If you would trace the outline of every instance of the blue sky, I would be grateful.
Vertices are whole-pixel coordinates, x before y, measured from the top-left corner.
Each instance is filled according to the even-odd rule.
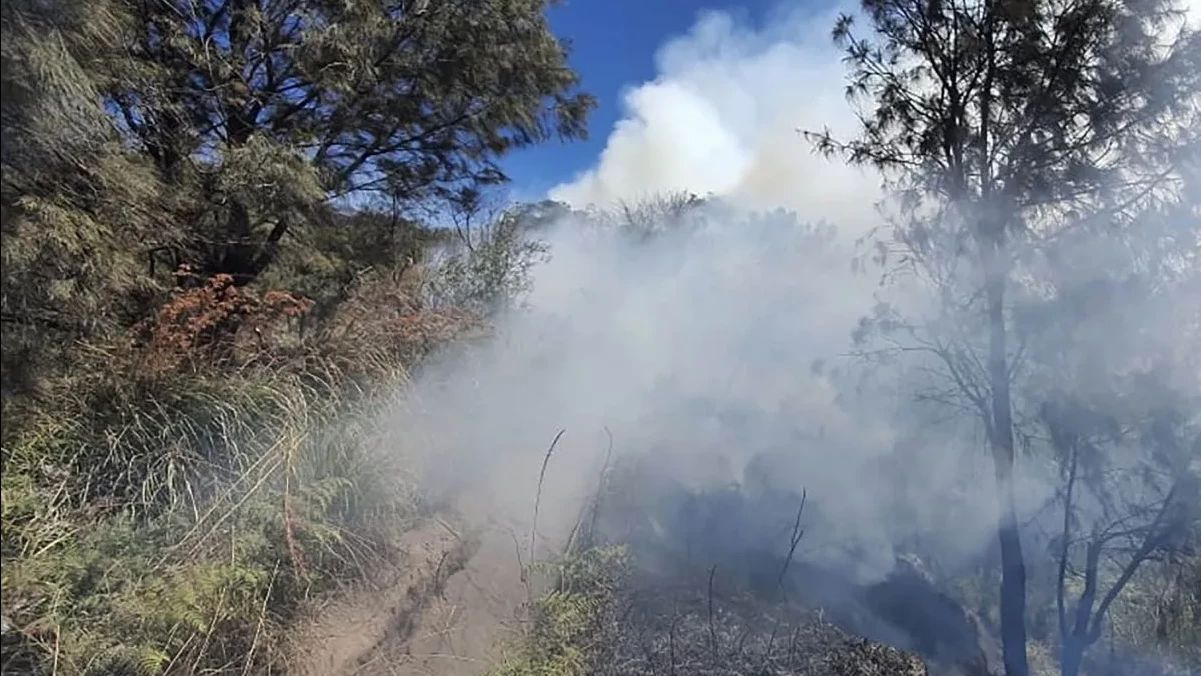
[[[569,143],[551,142],[517,152],[505,159],[503,165],[512,179],[510,187],[517,197],[525,199],[539,197],[548,189],[594,164],[604,147],[608,134],[621,114],[621,95],[624,88],[640,84],[655,77],[654,56],[659,46],[672,37],[686,32],[702,10],[723,10],[757,25],[779,0],[746,0],[739,2],[724,0],[564,0],[550,9],[549,18],[556,33],[572,44],[571,64],[581,76],[583,88],[598,98],[598,106],[589,120],[589,140]]]

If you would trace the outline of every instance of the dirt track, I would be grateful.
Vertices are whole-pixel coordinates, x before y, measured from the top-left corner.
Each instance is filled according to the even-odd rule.
[[[529,558],[534,487],[527,485],[541,459],[540,453],[529,465],[514,462],[495,469],[488,482],[462,490],[446,501],[442,518],[432,518],[407,531],[396,543],[403,560],[358,592],[343,595],[314,614],[293,633],[295,646],[288,673],[303,676],[478,676],[497,664],[506,641],[517,630],[517,618],[530,593],[521,577],[521,560]],[[543,492],[543,511],[538,523],[536,558],[559,548],[577,518],[582,499],[573,496],[588,494],[570,481],[560,478]]]
[[[471,676],[484,673],[496,661],[500,645],[511,629],[514,613],[525,597],[511,535],[496,528],[469,533],[441,519],[432,519],[407,532],[398,544],[405,558],[392,573],[318,611],[296,631],[292,673],[304,676],[372,676],[376,675]]]

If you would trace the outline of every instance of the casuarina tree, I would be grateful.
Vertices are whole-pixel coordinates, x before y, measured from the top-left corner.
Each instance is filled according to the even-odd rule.
[[[567,64],[567,46],[552,33],[546,17],[549,0],[99,0],[83,3],[54,0],[12,0],[3,4],[4,319],[6,327],[54,330],[69,340],[97,334],[96,325],[143,314],[146,299],[174,281],[170,273],[184,264],[200,277],[227,273],[240,285],[307,255],[319,267],[332,256],[319,247],[359,223],[347,213],[384,205],[396,221],[477,199],[480,190],[506,179],[498,160],[509,151],[543,141],[582,137],[593,98],[577,90],[578,76]],[[28,363],[27,354],[5,350],[15,363]],[[35,352],[46,341],[30,340]]]
[[[469,199],[481,186],[505,180],[496,160],[510,150],[552,138],[582,136],[592,97],[576,92],[577,76],[566,64],[566,46],[549,30],[546,0],[430,1],[216,0],[105,0],[80,8],[42,2],[17,2],[6,8],[13,20],[34,27],[24,35],[42,36],[104,25],[108,40],[66,40],[86,52],[70,54],[88,78],[86,96],[96,95],[127,145],[146,158],[165,182],[198,198],[181,210],[194,231],[193,241],[206,269],[248,280],[261,273],[298,221],[314,218],[322,205],[361,206],[376,196],[410,205],[423,201]]]
[[[891,214],[894,235],[879,251],[932,280],[957,330],[978,329],[973,340],[925,334],[921,346],[939,359],[951,384],[979,417],[986,434],[998,492],[998,539],[1001,558],[1000,625],[1006,674],[1014,676],[1029,674],[1026,652],[1026,568],[1014,494],[1015,430],[1012,386],[1017,373],[1009,291],[1021,274],[1025,253],[1063,232],[1105,224],[1128,224],[1153,205],[1179,197],[1184,154],[1196,152],[1201,43],[1173,6],[1160,0],[863,0],[859,14],[840,18],[833,31],[850,67],[848,95],[860,104],[861,133],[853,139],[836,139],[828,133],[810,134],[820,150],[881,169],[896,199]],[[856,21],[866,21],[867,30],[858,32]]]

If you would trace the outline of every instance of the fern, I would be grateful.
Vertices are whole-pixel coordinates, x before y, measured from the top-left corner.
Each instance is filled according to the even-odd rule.
[[[535,601],[530,610],[531,616],[527,631],[509,647],[500,665],[493,672],[494,676],[569,676],[588,674],[609,625],[607,613],[611,610],[620,581],[629,564],[627,551],[619,546],[591,549],[571,555],[560,561],[535,563],[533,568],[556,575],[559,583]]]

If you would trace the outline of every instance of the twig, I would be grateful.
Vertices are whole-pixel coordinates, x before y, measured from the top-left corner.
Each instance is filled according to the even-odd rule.
[[[200,665],[206,652],[213,634],[218,624],[221,620],[228,587],[222,587],[221,593],[212,620],[209,624],[203,641],[196,655],[196,658],[193,664],[191,673],[198,673]]]
[[[436,523],[448,532],[457,540],[462,540],[462,536],[443,519],[440,516],[435,518]]]
[[[547,450],[542,463],[536,492],[532,526],[531,527],[530,537],[529,554],[528,558],[532,566],[534,559],[538,517],[540,508],[540,502],[544,480],[549,461],[559,440],[565,432],[565,429],[561,429],[554,438]]]
[[[258,479],[239,500],[212,525],[206,533],[202,535],[189,551],[189,556],[193,554],[203,541],[217,529],[227,518],[238,510],[274,473],[285,460],[274,452],[283,444],[282,440],[275,443],[240,476],[209,509],[175,544],[168,547],[166,552],[154,564],[153,569],[157,570],[170,558],[173,552],[182,547],[210,516],[218,511],[225,499],[231,497],[240,483],[259,469],[259,465],[271,462]]]
[[[607,426],[603,427],[608,439],[608,444],[605,461],[601,471],[596,494],[594,500],[592,516],[589,528],[588,536],[591,540],[595,536],[597,520],[601,507],[607,477],[609,472],[613,449],[613,435]]]
[[[675,676],[676,672],[675,634],[676,627],[679,620],[679,615],[674,601],[673,600],[672,619],[669,628],[669,667],[671,676]]]
[[[783,582],[790,564],[794,557],[797,548],[804,534],[804,529],[801,528],[801,522],[807,498],[807,491],[803,489],[800,503],[793,526],[790,538],[790,544],[787,556],[781,568],[778,579],[778,585],[782,593],[784,593],[784,587]]]
[[[735,648],[732,652],[731,657],[741,657],[745,646],[745,642],[751,631],[751,627],[747,625],[739,638]]]
[[[449,576],[445,580],[443,577],[443,567],[453,550],[447,550],[442,553],[434,572],[433,579],[434,590],[439,598],[445,600],[445,587]]]
[[[708,602],[708,624],[710,639],[711,651],[715,660],[717,659],[717,638],[714,621],[713,585],[716,568],[716,563],[710,569],[708,577],[708,592],[707,596]]]
[[[781,616],[777,615],[764,652],[763,660],[760,666],[760,672],[767,673],[767,665],[771,658],[774,647],[774,642],[782,620]]]
[[[596,531],[596,526],[613,450],[613,437],[607,426],[603,427],[608,439],[608,446],[604,463],[598,476],[596,488],[590,503],[586,502],[574,524],[564,547],[564,554],[571,552],[575,548],[577,536],[584,539],[582,549],[588,549],[593,545]],[[583,528],[584,521],[586,516],[588,517],[588,528]]]
[[[515,556],[518,564],[519,579],[526,591],[526,609],[531,608],[534,604],[534,591],[531,585],[531,580],[530,571],[523,560],[520,541],[515,531],[508,529],[508,533],[513,543]],[[532,560],[529,567],[533,566]]]
[[[522,559],[521,545],[517,537],[516,533],[510,530],[508,533],[513,541],[515,554],[519,568],[520,581],[528,587],[526,566]]]
[[[295,535],[295,522],[297,518],[290,501],[290,493],[291,473],[289,467],[289,471],[285,473],[285,484],[282,499],[282,518],[284,529],[284,536],[285,544],[292,562],[294,573],[300,578],[307,577],[308,571],[305,554]]]
[[[163,669],[161,673],[172,673],[172,667],[184,654],[196,637],[197,633],[190,633],[184,643],[179,647]],[[172,635],[178,625],[178,624],[172,628]]]

